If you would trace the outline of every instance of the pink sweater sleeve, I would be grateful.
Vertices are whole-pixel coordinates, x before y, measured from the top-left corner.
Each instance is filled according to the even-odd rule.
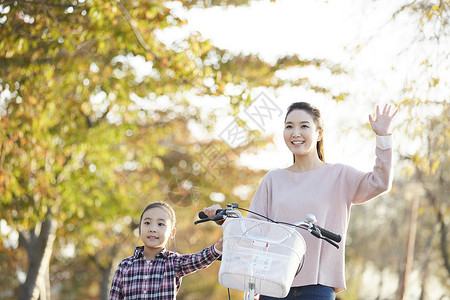
[[[270,218],[269,213],[269,200],[271,197],[271,186],[268,182],[268,176],[265,176],[262,181],[254,195],[249,210],[256,213]],[[267,220],[255,214],[249,212],[247,215],[248,218]]]
[[[352,185],[352,189],[354,190],[354,195],[352,199],[350,199],[352,204],[358,204],[363,203],[380,195],[387,192],[391,189],[392,181],[392,148],[382,150],[377,147],[376,150],[376,161],[372,172],[364,173],[352,168],[348,168],[348,172],[353,173],[348,175],[349,181],[349,185]]]

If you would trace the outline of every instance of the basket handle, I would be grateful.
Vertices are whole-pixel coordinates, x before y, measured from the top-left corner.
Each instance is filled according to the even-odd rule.
[[[251,219],[252,222],[256,221],[257,222],[262,222],[266,223],[263,225],[276,226],[284,229],[287,234],[283,237],[279,239],[267,239],[263,237],[255,235],[250,234],[249,232],[256,227],[264,224],[258,223],[260,224],[257,223],[253,226],[250,228],[248,228],[249,224],[244,221],[249,220],[245,218],[240,218],[242,219],[238,219],[240,223],[241,229],[243,233],[243,236],[254,239],[255,240],[263,240],[272,243],[281,243],[290,238],[293,234],[293,232],[296,232],[295,227],[289,227],[281,225],[274,223],[267,222],[254,219]]]

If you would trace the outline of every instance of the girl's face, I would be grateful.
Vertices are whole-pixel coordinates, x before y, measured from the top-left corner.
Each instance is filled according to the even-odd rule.
[[[169,213],[163,208],[159,207],[154,207],[144,212],[140,226],[140,238],[144,243],[145,247],[151,249],[160,251],[165,247],[169,239],[174,236],[175,232]]]
[[[298,156],[313,155],[317,158],[317,149],[316,147],[317,143],[321,138],[321,131],[318,130],[313,118],[309,113],[304,110],[293,110],[287,117],[285,122],[284,139],[287,146],[294,155]]]

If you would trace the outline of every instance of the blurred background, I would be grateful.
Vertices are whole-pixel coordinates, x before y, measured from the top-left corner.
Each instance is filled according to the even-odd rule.
[[[107,299],[114,270],[122,259],[131,255],[140,242],[137,230],[141,211],[152,201],[168,201],[175,209],[178,219],[176,240],[168,248],[183,253],[197,252],[221,238],[221,229],[212,224],[194,225],[198,211],[209,205],[235,202],[248,209],[252,197],[266,171],[289,166],[292,158],[282,139],[284,115],[290,102],[307,101],[321,109],[325,123],[325,160],[331,163],[345,163],[367,172],[373,167],[375,140],[367,120],[377,105],[391,104],[400,109],[392,128],[395,139],[395,177],[392,192],[365,204],[353,207],[346,247],[347,290],[338,294],[340,299],[450,299],[449,117],[450,75],[450,0],[374,0],[352,1],[295,0],[273,1],[189,0],[171,1],[111,0],[43,1],[1,0],[0,11],[0,299]],[[178,299],[227,299],[227,290],[218,283],[219,261],[209,268],[184,278]],[[242,292],[231,291],[232,299],[242,299]]]

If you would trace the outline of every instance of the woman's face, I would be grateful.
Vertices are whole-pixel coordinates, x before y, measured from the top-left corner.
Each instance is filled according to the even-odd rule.
[[[313,155],[317,158],[317,149],[316,147],[317,143],[321,138],[321,131],[318,130],[313,118],[309,113],[304,110],[294,110],[286,116],[284,135],[284,139],[287,146],[294,155],[298,156]]]

